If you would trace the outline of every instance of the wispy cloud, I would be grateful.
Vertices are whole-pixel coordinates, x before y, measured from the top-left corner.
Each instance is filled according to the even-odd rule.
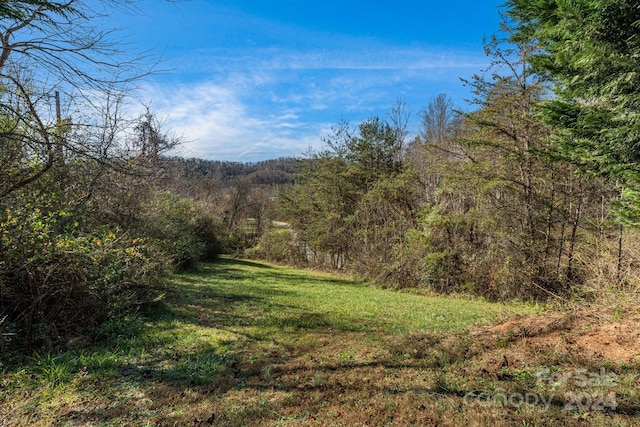
[[[185,142],[177,153],[186,157],[196,157],[243,161],[254,161],[274,157],[300,155],[303,148],[318,141],[318,128],[309,126],[300,120],[296,113],[282,108],[268,112],[258,113],[259,109],[250,108],[248,100],[262,84],[252,79],[243,80],[235,77],[229,79],[180,85],[169,88],[165,86],[151,86],[146,89],[147,94],[153,99],[153,107],[161,117],[166,117],[166,126],[179,135],[184,135]]]
[[[384,116],[400,97],[414,115],[440,92],[448,93],[460,107],[469,92],[459,83],[459,77],[468,77],[488,66],[479,42],[484,34],[491,33],[497,0],[479,2],[457,1],[437,5],[429,2],[405,2],[389,8],[376,8],[366,1],[347,2],[335,0],[309,3],[305,8],[285,1],[192,0],[188,2],[159,2],[155,0],[141,0],[135,3],[144,11],[143,16],[110,16],[126,28],[131,40],[139,40],[141,45],[164,53],[163,67],[172,71],[154,78],[141,95],[166,120],[166,125],[187,140],[180,155],[230,160],[251,161],[280,156],[301,155],[310,145],[318,147],[332,125],[343,118],[355,123],[375,115]]]
[[[483,56],[466,52],[449,53],[421,48],[395,48],[387,46],[333,50],[303,51],[271,48],[253,48],[241,51],[220,49],[200,50],[197,59],[181,66],[181,73],[198,73],[189,80],[148,86],[147,92],[156,110],[167,119],[167,125],[187,140],[180,155],[243,161],[253,161],[282,156],[299,156],[310,146],[318,146],[332,124],[341,118],[359,121],[376,114],[383,116],[399,97],[405,99],[410,110],[416,112],[444,88],[457,84],[458,76],[467,76],[483,67],[486,61]]]
[[[420,47],[408,48],[376,42],[365,43],[360,41],[358,45],[352,43],[346,46],[326,47],[302,51],[289,48],[263,47],[251,47],[240,49],[223,48],[201,49],[189,53],[187,57],[178,61],[182,71],[198,73],[207,72],[218,72],[231,69],[292,70],[425,70],[440,69],[459,69],[477,67],[487,63],[482,52],[448,50],[438,47]]]

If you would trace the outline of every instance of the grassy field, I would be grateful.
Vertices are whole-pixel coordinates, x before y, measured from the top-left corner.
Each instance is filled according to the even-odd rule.
[[[535,315],[538,309],[525,305],[504,305],[469,299],[427,296],[382,289],[345,279],[247,261],[226,259],[204,266],[200,272],[178,275],[166,290],[165,298],[153,307],[121,322],[103,326],[101,344],[77,343],[63,354],[38,354],[19,363],[4,361],[0,397],[0,425],[176,425],[257,426],[506,425],[639,425],[636,364],[592,360],[565,354],[543,344],[527,345],[537,333],[524,327],[502,333],[485,325],[500,324],[517,317]],[[537,319],[554,319],[546,313]]]

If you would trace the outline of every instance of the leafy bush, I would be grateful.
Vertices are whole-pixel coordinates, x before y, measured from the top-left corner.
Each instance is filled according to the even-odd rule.
[[[517,236],[510,236],[503,234],[492,218],[479,216],[478,211],[470,210],[464,213],[446,212],[437,206],[423,209],[419,228],[410,231],[405,245],[398,248],[395,257],[400,267],[399,272],[408,277],[407,282],[410,285],[425,287],[440,293],[466,293],[481,296],[491,300],[522,299],[542,300],[550,296],[533,283],[551,283],[550,277],[544,282],[539,277],[539,266],[534,256],[514,248],[513,240]]]
[[[301,254],[299,249],[293,245],[292,240],[293,238],[291,230],[287,228],[273,228],[266,232],[259,240],[258,244],[246,251],[246,255],[251,258],[261,259],[273,262],[280,262],[298,264],[304,260],[304,254]]]
[[[202,255],[202,261],[214,261],[223,251],[223,246],[222,239],[223,235],[222,226],[212,217],[208,215],[202,215],[196,217],[194,221],[194,235],[204,244],[204,251]]]
[[[121,315],[148,301],[153,297],[152,290],[166,272],[166,258],[151,238],[133,238],[123,231],[106,229],[91,233],[80,231],[74,213],[60,209],[43,209],[26,203],[24,207],[16,210],[6,209],[0,213],[0,316],[15,333],[14,344],[42,347],[50,347],[76,335],[89,333],[97,325],[109,318]]]
[[[205,244],[196,236],[193,220],[194,216],[194,205],[187,200],[180,199],[169,191],[154,193],[142,214],[142,227],[138,232],[143,233],[157,240],[159,245],[170,258],[173,266],[179,269],[186,269],[194,267],[198,261],[204,256]]]

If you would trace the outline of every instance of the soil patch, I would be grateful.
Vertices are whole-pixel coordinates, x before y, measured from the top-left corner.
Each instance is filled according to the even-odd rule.
[[[609,316],[596,316],[592,314],[577,314],[565,313],[526,317],[515,319],[498,325],[482,328],[474,332],[473,336],[483,340],[487,339],[499,343],[509,343],[509,352],[504,352],[506,359],[501,361],[502,365],[509,363],[509,357],[516,363],[529,355],[525,353],[538,352],[542,349],[552,350],[557,353],[575,356],[589,360],[606,360],[616,363],[640,363],[640,313],[634,311],[621,318],[614,319]]]

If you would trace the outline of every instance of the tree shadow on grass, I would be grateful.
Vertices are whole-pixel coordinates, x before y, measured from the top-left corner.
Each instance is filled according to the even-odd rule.
[[[180,275],[174,284],[166,288],[166,300],[157,302],[144,308],[127,323],[125,319],[105,331],[106,339],[92,347],[69,351],[56,360],[68,361],[64,384],[73,382],[99,396],[120,385],[125,391],[132,387],[146,394],[160,387],[173,389],[177,397],[194,392],[198,399],[207,399],[212,390],[223,394],[234,388],[241,387],[273,363],[285,363],[295,355],[279,350],[275,356],[269,349],[274,346],[283,348],[283,341],[293,341],[300,332],[325,334],[329,331],[350,330],[349,322],[334,318],[329,315],[274,301],[274,297],[295,297],[296,293],[284,289],[266,288],[259,281],[276,282],[284,272],[258,263],[224,259],[200,272]],[[130,400],[115,399],[102,404],[98,398],[95,405],[85,405],[84,410],[74,410],[62,415],[61,421],[85,422],[103,421],[111,417],[117,419],[126,413],[130,417],[142,417],[142,411],[132,407]],[[213,343],[199,337],[186,345],[180,341],[184,325],[191,325],[236,337],[220,346],[220,339]],[[303,280],[307,283],[327,281],[303,275],[287,274],[287,280]],[[247,281],[247,273],[241,270],[245,266],[260,267],[252,272],[251,280]]]
[[[295,342],[301,333],[322,336],[362,330],[353,320],[277,302],[275,297],[296,298],[296,292],[273,285],[284,277],[289,281],[314,285],[330,282],[343,286],[356,286],[348,281],[329,278],[317,278],[248,261],[222,259],[217,263],[204,266],[200,272],[179,275],[175,283],[166,289],[167,299],[146,308],[129,327],[124,323],[109,331],[111,337],[96,348],[81,350],[94,352],[92,358],[72,363],[65,381],[81,378],[81,382],[95,394],[101,396],[118,385],[126,395],[133,388],[145,396],[154,396],[159,389],[173,391],[171,398],[186,406],[185,396],[190,396],[190,404],[205,405],[212,393],[223,396],[235,390],[261,391],[271,389],[302,396],[319,390],[316,386],[309,386],[309,373],[301,369],[299,373],[302,382],[279,380],[280,367],[287,366],[296,358],[313,349],[299,348]],[[129,414],[127,421],[139,422],[144,418],[144,411],[129,400],[116,398],[106,401],[98,399],[94,405],[85,405],[84,410],[75,410],[61,417],[74,422],[101,422],[110,418],[121,422],[124,414]],[[212,342],[199,338],[186,345],[180,341],[184,325],[189,325],[234,337],[231,342]],[[235,415],[246,421],[247,413],[277,419],[277,411],[266,411],[247,403],[244,416],[241,410]],[[193,422],[198,416],[186,413],[170,417],[180,424]],[[394,369],[392,360],[380,360],[369,366],[383,369]],[[334,370],[350,370],[364,367],[346,364],[335,364]],[[162,407],[155,410],[166,415]],[[320,372],[329,372],[329,367],[325,367]],[[253,269],[247,274],[246,267]],[[295,369],[284,368],[294,373]]]
[[[352,280],[329,276],[318,276],[305,273],[298,273],[297,270],[291,269],[283,268],[249,260],[239,259],[224,257],[214,262],[202,264],[197,270],[185,272],[178,274],[179,280],[194,283],[202,283],[202,280],[213,282],[222,280],[223,281],[243,280],[247,278],[247,268],[255,269],[250,274],[257,280],[272,281],[270,280],[282,279],[315,285],[318,284],[328,284],[352,287],[359,287],[364,286],[360,282]]]
[[[150,420],[159,425],[193,425],[210,421],[215,425],[275,424],[287,411],[317,413],[328,403],[344,407],[374,400],[400,402],[407,396],[417,399],[453,399],[460,405],[465,395],[474,390],[451,381],[431,380],[421,383],[413,378],[421,372],[436,372],[444,367],[425,363],[426,358],[439,341],[424,340],[424,355],[407,357],[402,354],[415,344],[415,339],[391,341],[389,335],[381,334],[378,346],[384,356],[357,362],[328,352],[335,352],[342,342],[349,344],[371,332],[354,324],[353,320],[273,301],[275,296],[296,297],[293,291],[263,286],[260,281],[272,282],[284,274],[290,279],[311,283],[328,281],[247,261],[223,259],[196,274],[181,275],[176,285],[168,289],[167,300],[143,312],[146,324],[102,346],[87,351],[96,351],[95,362],[75,363],[70,370],[67,383],[74,378],[101,399],[59,415],[59,422],[104,422],[139,424]],[[227,340],[199,338],[186,345],[180,341],[185,324],[231,337]],[[137,402],[129,398],[106,399],[109,393],[136,394]],[[637,417],[640,411],[636,405],[620,405],[625,412]],[[249,281],[241,266],[257,267]],[[302,336],[325,344],[304,345]],[[335,278],[337,285],[358,286]]]

